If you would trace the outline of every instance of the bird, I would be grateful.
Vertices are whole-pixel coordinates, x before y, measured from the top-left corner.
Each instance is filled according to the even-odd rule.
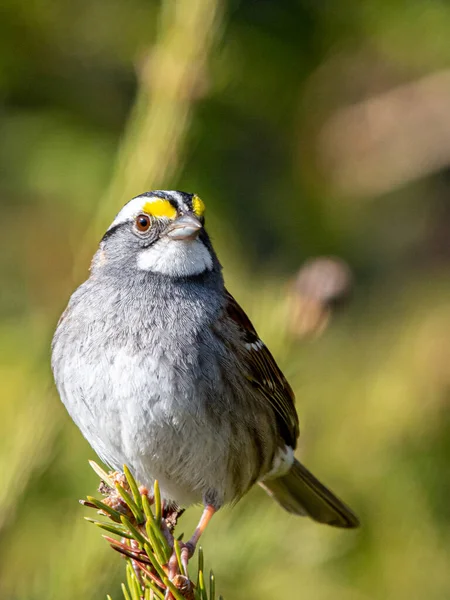
[[[91,263],[89,278],[76,289],[58,322],[52,343],[52,370],[59,395],[72,418],[103,463],[120,472],[126,464],[136,479],[151,489],[157,479],[163,501],[183,507],[202,503],[203,511],[197,528],[185,547],[190,557],[213,514],[226,503],[235,503],[257,483],[289,513],[308,516],[318,522],[350,530],[360,525],[356,514],[294,457],[300,428],[292,389],[243,309],[225,287],[222,268],[205,227],[205,204],[198,195],[180,191],[154,190],[135,197],[122,208],[102,238]]]

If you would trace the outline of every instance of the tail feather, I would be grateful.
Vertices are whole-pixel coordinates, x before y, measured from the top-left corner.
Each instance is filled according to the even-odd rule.
[[[319,481],[298,461],[296,459],[288,473],[280,477],[263,481],[259,484],[288,512],[299,515],[307,515],[316,521],[337,527],[348,528],[354,528],[359,526],[359,520],[349,507],[347,506]]]

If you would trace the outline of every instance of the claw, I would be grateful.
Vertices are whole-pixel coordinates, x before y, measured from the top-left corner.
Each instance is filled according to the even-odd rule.
[[[177,574],[178,570],[178,564],[177,557],[175,551],[173,551],[168,563],[168,577],[170,581],[174,581],[173,580]]]
[[[184,543],[181,546],[181,561],[184,572],[184,575],[188,576],[188,564],[189,560],[193,555],[195,551],[196,546],[190,542]]]
[[[182,573],[179,572],[179,566],[175,548],[167,564],[167,571],[169,580],[180,590],[182,585],[185,587],[189,583],[188,572],[188,567],[189,559],[193,556],[198,542],[201,536],[215,511],[215,508],[210,505],[205,506],[205,507],[198,525],[193,535],[187,543],[179,542],[180,546],[180,554]],[[162,523],[163,525],[162,530],[166,538],[170,538],[170,546],[174,548],[173,536],[163,518]],[[174,600],[172,594],[168,588],[164,596],[165,600]],[[194,598],[193,589],[186,589],[186,598]]]
[[[210,505],[205,506],[205,507],[198,525],[194,533],[187,543],[180,542],[181,565],[184,572],[182,575],[188,575],[188,566],[189,560],[195,552],[197,544],[201,536],[216,510]],[[174,551],[169,561],[169,579],[173,580],[178,571],[178,564],[175,552]]]

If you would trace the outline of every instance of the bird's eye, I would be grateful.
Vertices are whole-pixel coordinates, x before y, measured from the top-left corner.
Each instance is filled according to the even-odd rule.
[[[146,215],[145,214],[141,214],[136,217],[136,222],[135,220],[136,227],[139,232],[146,232],[150,228],[151,222],[150,218]]]

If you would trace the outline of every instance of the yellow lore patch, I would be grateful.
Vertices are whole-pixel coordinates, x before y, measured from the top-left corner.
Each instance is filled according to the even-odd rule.
[[[150,200],[145,203],[142,210],[147,214],[156,218],[161,217],[165,217],[171,219],[175,218],[177,214],[176,210],[168,200],[157,198],[153,199],[155,200]]]
[[[193,212],[199,217],[203,217],[205,210],[205,205],[201,199],[196,195],[194,195],[192,201],[193,208]]]

